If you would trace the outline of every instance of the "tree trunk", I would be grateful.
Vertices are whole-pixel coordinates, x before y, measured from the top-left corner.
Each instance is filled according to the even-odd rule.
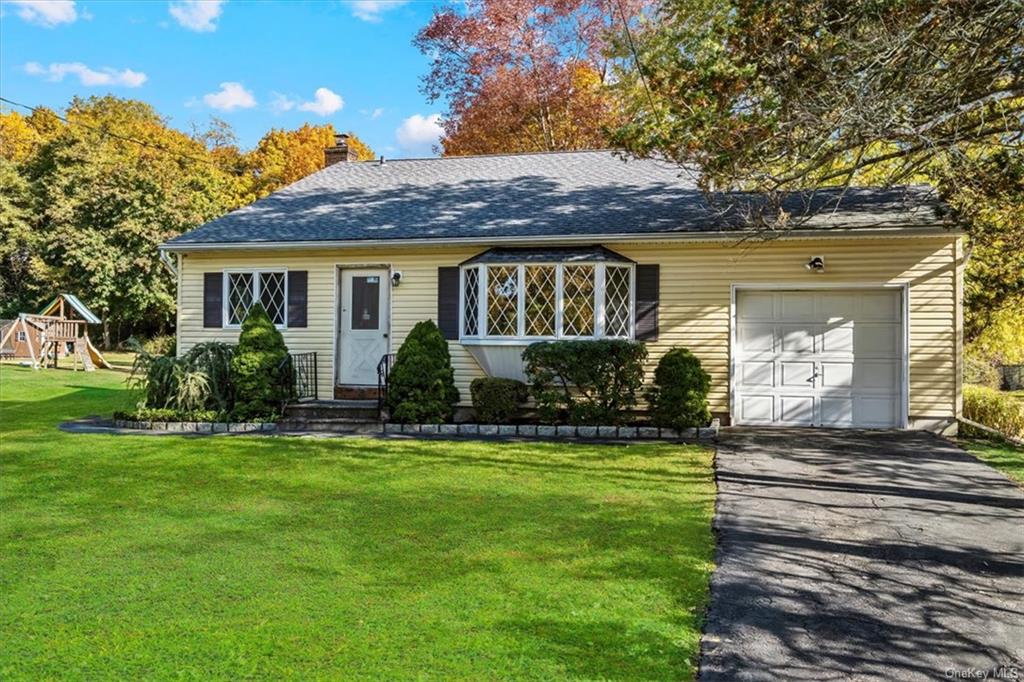
[[[102,319],[103,346],[104,350],[108,351],[111,349],[110,342],[110,330],[108,314],[104,311]]]

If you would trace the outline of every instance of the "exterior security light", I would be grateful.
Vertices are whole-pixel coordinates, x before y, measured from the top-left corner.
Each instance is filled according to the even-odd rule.
[[[824,272],[825,266],[824,257],[820,256],[814,256],[805,264],[805,268],[809,271],[820,273]]]
[[[393,286],[397,288],[400,284],[404,274],[400,271],[393,271],[391,277],[392,282]]]

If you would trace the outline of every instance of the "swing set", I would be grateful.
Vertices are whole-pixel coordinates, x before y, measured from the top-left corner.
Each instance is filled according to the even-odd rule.
[[[99,367],[107,369],[112,368],[91,342],[88,335],[88,324],[100,324],[100,320],[75,295],[62,293],[38,314],[20,313],[0,339],[0,349],[7,349],[13,335],[15,341],[5,355],[29,359],[34,370],[49,366],[58,367],[59,358],[72,355],[74,362],[73,370],[77,371],[80,363],[84,371],[92,371]]]

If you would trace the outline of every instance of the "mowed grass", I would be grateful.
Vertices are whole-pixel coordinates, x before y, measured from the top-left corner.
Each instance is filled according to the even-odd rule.
[[[1000,441],[989,439],[963,438],[959,440],[960,446],[976,457],[1002,472],[1024,487],[1024,448],[1005,441]]]
[[[215,679],[272,678],[457,679],[693,679],[713,553],[712,453],[703,447],[660,444],[617,446],[523,443],[70,434],[56,430],[60,421],[128,406],[120,372],[45,371],[3,365],[0,381],[0,679],[80,678]]]

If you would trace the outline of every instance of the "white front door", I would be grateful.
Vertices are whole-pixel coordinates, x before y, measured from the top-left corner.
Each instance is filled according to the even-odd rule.
[[[877,428],[892,428],[900,425],[902,408],[902,298],[897,290],[849,289],[845,290],[738,291],[736,301],[733,390],[733,416],[737,424],[761,424]]]
[[[344,385],[377,385],[377,366],[383,355],[389,353],[389,282],[387,269],[342,269],[338,333],[338,383]]]

